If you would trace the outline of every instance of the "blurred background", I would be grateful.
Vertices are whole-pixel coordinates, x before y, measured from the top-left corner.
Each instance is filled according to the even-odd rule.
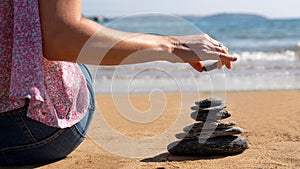
[[[238,57],[238,62],[234,63],[233,69],[200,73],[193,71],[187,64],[172,64],[165,62],[158,62],[116,67],[98,67],[96,73],[95,86],[97,93],[124,92],[147,92],[158,89],[169,92],[183,91],[190,92],[200,91],[223,90],[233,91],[299,89],[300,85],[300,13],[299,9],[300,1],[294,0],[277,1],[265,0],[253,0],[249,1],[231,0],[222,1],[218,0],[203,1],[199,0],[184,1],[180,0],[156,0],[148,1],[128,0],[124,1],[116,0],[92,0],[83,2],[83,15],[105,26],[124,31],[170,35],[185,35],[201,33],[206,33],[225,44],[230,49],[230,53]]]

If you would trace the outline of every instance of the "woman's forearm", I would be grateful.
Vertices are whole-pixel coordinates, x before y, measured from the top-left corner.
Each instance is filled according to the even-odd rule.
[[[99,25],[87,19],[83,18],[81,21],[81,25],[87,25],[89,24],[102,27],[96,31],[85,44],[84,48],[81,52],[79,61],[86,59],[94,61],[101,60],[95,64],[108,65],[114,65],[127,64],[140,63],[159,60],[163,60],[172,62],[176,62],[181,60],[174,58],[171,54],[174,49],[172,42],[169,37],[158,36],[145,34],[124,32],[115,30],[105,27]]]
[[[141,34],[128,33],[110,29],[100,25],[81,16],[80,0],[40,0],[40,12],[42,28],[44,57],[50,60],[54,60],[76,62],[87,62],[91,64],[112,65],[118,65],[124,62],[125,64],[138,63],[149,61],[160,60],[175,61],[172,57],[168,57],[165,53],[172,51],[172,46],[167,37],[156,36]],[[137,57],[133,56],[134,59],[126,58],[136,52],[142,50],[148,50],[143,53],[151,54],[147,56],[142,54]],[[85,51],[89,51],[87,56]]]

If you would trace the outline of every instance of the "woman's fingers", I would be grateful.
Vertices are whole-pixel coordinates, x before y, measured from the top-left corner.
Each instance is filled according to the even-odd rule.
[[[238,60],[237,59],[237,58],[228,54],[218,53],[219,54],[219,58],[223,61],[228,61],[229,62]]]
[[[204,64],[200,61],[195,61],[197,62],[189,63],[189,64],[196,70],[200,72],[206,71],[208,70],[205,70]],[[232,63],[229,61],[218,61],[217,66],[218,69],[221,69],[223,66],[224,65],[227,67],[225,68],[231,69],[232,67]]]
[[[232,67],[232,63],[227,61],[226,63],[225,61],[225,66],[229,69],[233,68]]]
[[[214,60],[229,61],[236,61],[237,59],[237,58],[228,54],[222,53],[223,52],[211,51],[206,51],[206,53],[204,53],[200,56],[200,60]]]
[[[196,70],[200,72],[203,72],[204,70],[204,65],[199,61],[195,61],[197,62],[189,63],[195,70]]]
[[[228,48],[225,46],[220,42],[210,37],[209,35],[205,34],[205,36],[208,40],[213,45],[217,51],[223,52],[228,54]]]
[[[231,69],[232,67],[232,62],[230,61],[220,61],[218,62],[221,66],[217,68],[221,69],[219,68],[223,67],[224,64],[226,66],[226,68]]]
[[[215,49],[217,52],[221,52],[227,54],[228,54],[228,50],[225,49],[227,48],[221,47],[215,47]]]
[[[207,71],[205,67],[204,68],[204,64],[200,61],[196,61],[198,62],[189,63],[194,69],[200,72]],[[226,68],[231,69],[232,67],[232,63],[230,62],[225,62],[219,61],[217,64],[217,68],[220,69],[223,67],[224,64],[226,67]],[[209,72],[209,69],[208,70]]]
[[[208,40],[215,46],[220,46],[221,43],[215,40],[210,37],[209,38]]]

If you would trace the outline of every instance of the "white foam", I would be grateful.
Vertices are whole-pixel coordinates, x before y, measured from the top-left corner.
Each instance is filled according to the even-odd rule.
[[[287,51],[277,52],[248,52],[234,53],[233,55],[237,57],[238,58],[238,62],[258,61],[296,61],[300,59],[297,56],[295,51],[289,50],[285,50]]]
[[[98,67],[98,69],[93,69],[92,74],[95,80],[95,89],[97,93],[109,93],[113,92],[120,93],[125,93],[129,92],[138,93],[149,92],[156,89],[168,92],[180,91],[187,92],[209,91],[216,90],[266,90],[289,89],[300,89],[300,60],[295,51],[289,50],[279,52],[243,52],[234,54],[238,57],[238,62],[233,64],[233,69],[224,71],[220,70],[215,70],[211,72],[201,73],[195,71],[187,64],[173,64],[166,62],[153,62],[149,63],[114,67]],[[215,74],[212,79],[211,73]]]

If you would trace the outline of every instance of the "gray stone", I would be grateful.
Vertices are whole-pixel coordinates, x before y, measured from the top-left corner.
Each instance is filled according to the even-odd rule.
[[[243,129],[238,127],[233,127],[235,128],[224,129],[206,130],[199,132],[189,132],[179,133],[174,136],[178,139],[202,139],[218,137],[234,135],[243,133]]]
[[[205,108],[217,106],[222,104],[223,102],[223,100],[219,98],[207,98],[209,99],[204,99],[197,102],[195,102],[195,104],[202,108]]]
[[[200,112],[201,112],[216,111],[221,110],[227,107],[227,105],[225,104],[219,104],[221,105],[211,107],[203,108],[199,106],[192,106],[191,108],[192,110],[196,110]]]
[[[248,148],[248,143],[246,138],[239,136],[227,136],[225,137],[219,137],[207,139],[207,140],[203,142],[198,140],[183,140],[174,142],[168,145],[167,149],[168,149],[169,153],[173,155],[190,156],[202,156],[223,155],[230,155],[237,154],[241,153]]]
[[[201,122],[190,125],[183,128],[183,131],[188,132],[199,132],[203,129],[204,130],[217,129],[215,128],[221,129],[221,128],[225,129],[227,128],[231,128],[236,125],[236,123],[232,121],[228,122],[205,121],[206,122]]]
[[[231,115],[231,113],[229,111],[225,110],[218,110],[220,111],[215,111],[201,112],[195,111],[197,112],[192,112],[191,117],[193,119],[197,121],[217,121],[217,120],[229,118]]]

